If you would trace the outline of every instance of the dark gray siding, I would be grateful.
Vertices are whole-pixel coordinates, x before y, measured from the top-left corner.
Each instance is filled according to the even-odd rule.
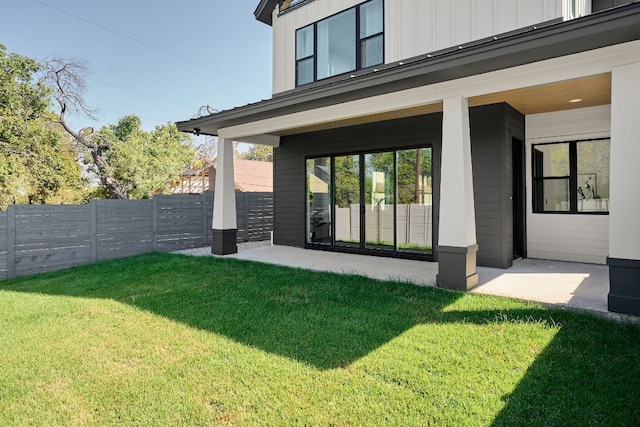
[[[512,137],[524,140],[524,116],[506,104],[487,105],[470,109],[470,127],[472,146],[472,162],[474,181],[477,239],[479,248],[477,258],[477,265],[503,268],[511,267],[513,256],[513,236],[512,189]]]
[[[342,154],[398,148],[407,148],[428,145],[433,147],[433,169],[439,171],[439,166],[442,120],[442,114],[430,115],[394,120],[283,137],[279,148],[274,149],[274,244],[303,247],[305,234],[304,213],[305,157]],[[438,196],[435,189],[439,187],[438,177],[434,176],[434,206]],[[434,226],[437,231],[437,218],[434,218]]]
[[[429,115],[283,137],[279,148],[274,149],[274,244],[304,247],[305,228],[304,217],[305,157],[342,154],[429,145],[433,147],[434,193],[434,241],[437,242],[442,122],[442,114]],[[478,265],[506,268],[512,264],[513,245],[511,187],[511,137],[524,140],[524,117],[506,104],[471,108],[470,119],[478,245]]]
[[[596,12],[628,4],[633,3],[633,0],[592,0],[592,12]]]

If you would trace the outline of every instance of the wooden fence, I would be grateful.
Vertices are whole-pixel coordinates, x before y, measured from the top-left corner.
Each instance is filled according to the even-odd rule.
[[[379,241],[394,242],[394,232],[396,233],[398,245],[412,244],[431,247],[433,238],[432,232],[433,222],[431,205],[409,204],[397,205],[395,220],[396,224],[394,226],[394,210],[392,205],[384,207],[367,204],[365,208],[366,235],[367,241],[374,242]],[[336,239],[346,241],[358,241],[360,237],[360,204],[354,204],[349,207],[343,208],[335,207],[336,223]]]
[[[156,251],[165,252],[206,246],[210,246],[214,193],[206,192],[200,195],[181,195],[157,196],[150,200],[93,200],[87,205],[22,205],[10,206],[6,212],[0,212],[0,279],[45,272],[98,261],[129,256]],[[236,201],[238,232],[238,242],[268,240],[272,231],[273,217],[273,193],[236,193]]]

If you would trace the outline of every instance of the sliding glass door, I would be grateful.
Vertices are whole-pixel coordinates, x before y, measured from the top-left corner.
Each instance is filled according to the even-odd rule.
[[[394,229],[395,205],[395,179],[394,152],[385,152],[381,153],[364,154],[365,211],[364,216],[365,244],[367,248],[388,249],[394,249],[395,244]]]
[[[335,245],[342,245],[360,247],[360,230],[361,185],[360,174],[360,155],[349,155],[334,157],[335,183],[334,203],[335,207]]]
[[[314,245],[319,244],[339,248],[347,248],[368,253],[379,251],[386,253],[416,253],[429,254],[432,250],[433,231],[432,212],[432,176],[431,159],[432,151],[430,146],[410,149],[321,157],[307,159],[307,244]]]

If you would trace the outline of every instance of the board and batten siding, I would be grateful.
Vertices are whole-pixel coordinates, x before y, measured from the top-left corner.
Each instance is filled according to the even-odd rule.
[[[570,141],[594,138],[610,138],[610,105],[557,112],[538,114],[526,116],[527,220],[527,241],[528,257],[534,258],[605,264],[609,246],[609,215],[569,214],[533,214],[532,209],[532,144],[550,142]]]
[[[562,17],[562,0],[385,0],[385,63],[392,63],[439,50]],[[316,0],[278,16],[278,9],[274,10],[273,21],[273,94],[295,89],[295,34],[296,30],[364,2],[364,0]]]

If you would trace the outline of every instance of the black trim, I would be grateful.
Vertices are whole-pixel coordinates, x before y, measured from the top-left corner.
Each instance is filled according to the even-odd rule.
[[[225,255],[234,254],[238,252],[237,247],[237,229],[222,230],[212,229],[212,253],[218,255]]]
[[[609,266],[609,272],[610,290],[608,296],[608,311],[636,315],[640,315],[640,260],[612,258],[608,257],[606,262]]]
[[[478,245],[474,245],[469,247],[460,247],[438,246],[438,273],[436,277],[436,283],[438,287],[454,290],[466,291],[471,289],[478,284],[478,277],[476,263],[476,258],[478,249]]]
[[[433,261],[437,235],[437,224],[435,220],[434,205],[433,200],[431,206],[432,230],[431,228],[432,246],[431,251],[422,251],[398,248],[397,239],[397,156],[396,152],[410,150],[427,149],[431,150],[431,174],[432,186],[435,180],[434,173],[434,147],[430,144],[424,145],[414,145],[403,147],[391,147],[372,150],[341,153],[335,153],[304,156],[305,172],[307,161],[319,158],[330,158],[331,172],[331,179],[329,184],[331,209],[331,244],[308,242],[308,226],[307,189],[305,183],[305,205],[304,209],[305,215],[305,229],[304,248],[337,252],[344,252],[367,255],[381,256],[405,259]],[[392,152],[394,165],[394,186],[396,190],[394,194],[394,245],[377,248],[366,244],[365,207],[366,192],[365,183],[365,156],[368,154]],[[336,242],[335,181],[336,177],[335,164],[335,158],[345,156],[358,156],[359,180],[360,214],[359,240],[358,245]]]
[[[606,138],[594,138],[575,140],[540,143],[531,145],[532,154],[531,158],[532,164],[532,205],[534,214],[559,214],[582,215],[609,215],[609,211],[578,211],[578,181],[577,148],[578,143],[585,143],[599,141],[610,141],[610,137]],[[534,148],[539,146],[558,145],[561,144],[568,144],[569,168],[569,175],[565,176],[538,176],[543,174],[541,153]],[[556,180],[568,181],[569,193],[569,210],[565,211],[554,211],[544,210],[544,181],[554,181]]]
[[[384,16],[385,4],[384,0],[368,0],[364,2],[326,17],[313,23],[306,25],[295,30],[296,54],[295,68],[296,78],[296,87],[310,85],[322,80],[331,79],[353,73],[362,70],[378,66],[384,64],[385,52],[384,45],[385,23]],[[318,24],[343,14],[345,14],[353,10],[355,17],[354,27],[355,37],[355,68],[340,74],[336,74],[321,78],[318,77]],[[361,21],[360,16],[361,7],[375,1],[380,1],[382,9],[382,31],[368,36],[361,39]],[[364,67],[362,63],[362,42],[382,35],[382,62],[370,66]],[[314,39],[313,46],[313,54],[304,58],[297,59],[297,32],[312,26]],[[313,57],[313,81],[300,84],[298,77],[298,66],[299,62]]]

